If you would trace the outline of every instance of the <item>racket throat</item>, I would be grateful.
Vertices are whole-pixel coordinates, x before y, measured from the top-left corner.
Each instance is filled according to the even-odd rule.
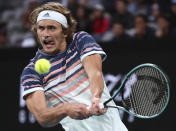
[[[113,98],[110,98],[110,99],[103,103],[103,104],[105,108],[110,107],[106,104],[113,100]]]

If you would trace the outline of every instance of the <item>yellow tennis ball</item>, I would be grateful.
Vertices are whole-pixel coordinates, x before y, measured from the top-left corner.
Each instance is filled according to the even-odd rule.
[[[49,72],[50,69],[50,65],[51,66],[49,61],[46,59],[42,58],[42,59],[37,60],[35,64],[35,70],[40,74],[44,74]]]

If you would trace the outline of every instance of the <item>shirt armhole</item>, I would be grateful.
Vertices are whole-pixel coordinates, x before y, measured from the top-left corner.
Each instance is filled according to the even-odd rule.
[[[103,62],[106,58],[107,57],[105,52],[103,51],[93,51],[89,52],[81,56],[81,63],[84,59],[84,58],[90,55],[96,54],[100,54],[102,58],[102,60]]]
[[[40,90],[44,91],[43,87],[36,87],[34,88],[23,92],[22,96],[25,101],[26,97],[26,96],[38,90]]]

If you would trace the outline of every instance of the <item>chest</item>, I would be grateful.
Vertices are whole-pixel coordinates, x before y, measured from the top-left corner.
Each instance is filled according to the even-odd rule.
[[[79,74],[80,70],[83,70],[83,67],[82,62],[81,62],[79,53],[76,51],[72,52],[68,50],[66,54],[61,58],[60,59],[56,58],[51,60],[51,65],[50,72],[44,76],[42,80],[43,82],[43,86],[46,87],[46,90],[52,86],[54,85],[54,86],[58,85],[62,83],[64,83],[72,77],[76,75],[77,74]]]

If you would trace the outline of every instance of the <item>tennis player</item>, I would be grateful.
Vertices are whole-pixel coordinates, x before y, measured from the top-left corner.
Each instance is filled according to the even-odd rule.
[[[103,79],[102,68],[102,62],[106,57],[105,53],[92,37],[92,36],[85,32],[74,33],[76,25],[75,21],[72,17],[69,10],[59,3],[55,2],[49,2],[35,9],[31,14],[32,29],[36,35],[41,46],[37,51],[35,56],[24,69],[21,76],[21,85],[24,90],[23,98],[25,99],[28,108],[34,115],[37,120],[42,126],[49,127],[54,126],[60,123],[66,131],[127,131],[119,116],[118,110],[114,109],[99,109],[99,103],[110,98],[110,95]],[[49,73],[41,75],[34,70],[34,64],[39,58],[44,58],[50,61],[51,67]],[[114,105],[114,102],[110,103]]]

